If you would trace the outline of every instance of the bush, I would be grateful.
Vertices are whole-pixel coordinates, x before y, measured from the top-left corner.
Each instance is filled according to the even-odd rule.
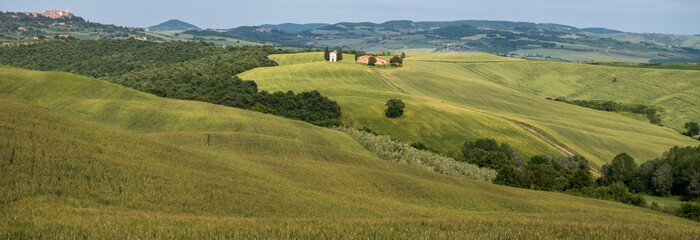
[[[577,169],[569,179],[569,184],[568,188],[570,189],[579,188],[590,187],[594,182],[592,177],[589,173],[588,170],[583,170],[579,169],[578,171]]]
[[[700,205],[691,203],[683,203],[680,207],[676,212],[677,216],[696,221],[700,222]]]
[[[404,111],[405,105],[400,99],[389,99],[386,104],[387,108],[385,111],[385,116],[391,118],[396,118],[402,116]]]
[[[543,164],[529,164],[524,168],[523,172],[526,182],[526,186],[532,189],[539,190],[556,191],[560,191],[565,189],[568,184],[566,177],[560,172],[553,167],[549,165]]]
[[[606,200],[616,201],[631,205],[645,207],[646,205],[646,200],[642,196],[638,194],[634,194],[630,193],[626,186],[620,182],[616,182],[609,186],[595,187],[589,187],[570,189],[565,192],[569,194],[578,196],[594,198]]]
[[[497,184],[515,187],[525,187],[522,185],[524,181],[521,171],[517,169],[512,166],[507,166],[498,170],[496,178],[494,179],[494,183]]]
[[[475,165],[463,162],[459,162],[451,158],[440,155],[429,151],[419,150],[385,136],[378,136],[374,134],[354,129],[341,127],[336,129],[346,133],[353,137],[366,146],[371,151],[377,154],[380,158],[401,163],[415,166],[452,176],[456,176],[479,181],[488,182],[492,182],[496,175],[496,171],[486,168],[481,168]]]
[[[259,112],[267,114],[277,115],[277,111],[276,110],[262,104],[258,103],[256,103],[250,110]]]
[[[167,93],[161,89],[151,88],[145,91],[146,92],[155,95],[159,97],[167,97]]]
[[[397,67],[401,67],[403,63],[403,59],[402,58],[398,56],[394,56],[394,57],[390,59],[390,64],[393,66]]]

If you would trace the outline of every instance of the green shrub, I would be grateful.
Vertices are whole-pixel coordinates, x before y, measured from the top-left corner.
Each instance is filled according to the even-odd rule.
[[[164,91],[160,89],[152,88],[148,89],[144,92],[150,93],[157,96],[162,97],[167,97],[167,93]]]
[[[496,175],[496,171],[488,168],[481,168],[476,165],[463,162],[459,162],[451,158],[447,157],[428,151],[417,149],[403,143],[393,140],[387,136],[378,136],[371,133],[350,128],[341,128],[336,129],[346,133],[363,143],[369,150],[376,153],[380,158],[401,163],[420,167],[440,173],[452,176],[456,176],[479,181],[488,182],[492,182]]]
[[[277,111],[276,110],[264,105],[260,103],[256,103],[250,110],[259,112],[267,114],[277,115]]]
[[[686,218],[691,220],[700,222],[700,205],[691,203],[683,203],[680,207],[676,212],[676,215],[680,217]]]
[[[588,187],[569,189],[565,193],[578,196],[594,198],[606,200],[616,201],[631,205],[646,207],[646,200],[641,195],[637,194],[633,194],[629,192],[628,188],[624,184],[620,182],[616,182],[608,186],[596,187]]]
[[[507,166],[502,168],[497,171],[497,175],[493,182],[497,184],[515,187],[523,187],[524,180],[521,171],[517,169],[512,166]]]

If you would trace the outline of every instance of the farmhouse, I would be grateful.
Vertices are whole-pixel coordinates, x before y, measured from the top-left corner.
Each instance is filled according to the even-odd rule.
[[[359,57],[357,61],[361,63],[368,64],[370,58],[375,56],[369,55],[364,55]],[[378,65],[389,64],[389,60],[383,59],[384,58],[375,57],[376,61],[376,63],[374,64]]]

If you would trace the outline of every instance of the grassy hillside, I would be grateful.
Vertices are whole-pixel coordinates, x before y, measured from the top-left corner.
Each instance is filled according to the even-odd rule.
[[[253,69],[242,74],[241,78],[255,80],[262,90],[303,90],[316,89],[338,102],[346,112],[346,123],[358,127],[365,126],[408,142],[421,141],[432,147],[443,151],[456,150],[464,141],[484,137],[491,137],[508,143],[527,156],[543,153],[558,155],[564,153],[513,122],[519,121],[536,127],[552,140],[589,159],[597,166],[608,162],[619,152],[628,152],[640,163],[657,157],[671,146],[697,144],[673,130],[623,116],[545,100],[549,94],[572,96],[585,86],[576,82],[581,79],[602,81],[621,71],[626,72],[625,79],[642,79],[648,84],[670,86],[654,78],[658,75],[678,84],[658,93],[670,99],[676,95],[693,96],[690,90],[674,93],[684,86],[698,86],[693,80],[698,78],[695,71],[689,72],[648,69],[635,74],[636,69],[610,68],[580,64],[528,61],[485,54],[409,54],[402,69],[378,68],[373,71],[366,66],[349,61],[338,63],[325,63],[317,53],[270,56],[282,66]],[[383,117],[384,103],[391,98],[401,98],[406,104],[406,115],[395,120]],[[673,125],[674,112],[686,114],[688,109],[696,111],[698,106],[681,104],[679,99],[677,111],[669,107],[663,119]],[[634,101],[633,92],[629,90],[615,95],[611,88],[607,97],[623,102]],[[383,78],[402,92],[396,92],[383,82]],[[629,87],[643,88],[639,82]],[[623,93],[632,97],[619,99]]]
[[[650,67],[646,69],[596,66],[555,62],[542,62],[524,61],[516,64],[484,65],[471,65],[470,68],[482,73],[486,79],[506,85],[525,92],[536,94],[543,97],[552,97],[565,96],[571,99],[596,100],[610,100],[619,102],[651,105],[663,108],[662,121],[664,125],[679,131],[684,131],[683,126],[684,122],[700,120],[700,71],[667,69],[667,70],[654,69]],[[666,65],[657,65],[662,68]],[[617,81],[613,82],[614,77]]]
[[[260,68],[249,71],[240,76],[245,79],[254,79],[261,89],[275,91],[279,89],[287,89],[297,91],[316,89],[339,103],[344,111],[345,123],[359,128],[366,126],[382,134],[386,134],[408,143],[419,141],[442,151],[456,150],[465,140],[483,136],[493,137],[500,141],[508,142],[523,153],[532,156],[540,153],[561,154],[559,151],[509,120],[490,115],[461,106],[451,105],[439,99],[397,92],[381,80],[379,76],[365,65],[356,64],[348,62],[340,63],[330,63],[324,62],[320,53],[302,53],[304,54],[274,55],[270,57],[282,66],[271,68]],[[396,119],[386,118],[383,113],[386,101],[391,98],[401,98],[407,106],[403,117]]]
[[[166,238],[335,238],[340,236],[358,238],[559,238],[657,238],[690,239],[700,234],[697,223],[648,210],[605,201],[580,198],[561,194],[517,189],[452,177],[379,159],[345,134],[305,123],[253,112],[204,103],[160,98],[99,80],[63,73],[30,71],[0,66],[0,145],[0,227],[3,238]]]

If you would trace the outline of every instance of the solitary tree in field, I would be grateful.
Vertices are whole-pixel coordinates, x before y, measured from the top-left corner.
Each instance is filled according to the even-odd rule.
[[[406,57],[405,51],[404,53],[403,51],[400,57],[402,58],[402,59]]]
[[[402,116],[404,111],[405,105],[400,99],[389,99],[386,104],[387,108],[385,111],[385,116],[391,118],[396,118]]]
[[[330,59],[330,52],[327,46],[326,48],[325,46],[324,59],[327,61],[331,60]]]
[[[337,52],[337,61],[339,61],[343,60],[343,51],[341,46]]]
[[[368,65],[373,66],[375,65],[377,61],[375,57],[370,57],[368,60]]]

